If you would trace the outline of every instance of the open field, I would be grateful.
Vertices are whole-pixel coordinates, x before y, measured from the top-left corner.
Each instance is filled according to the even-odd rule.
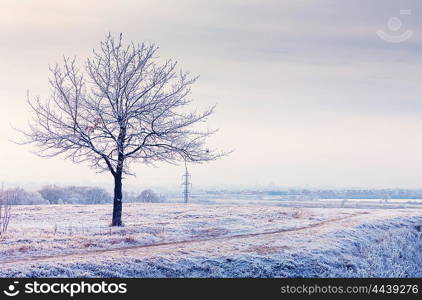
[[[124,208],[124,228],[109,227],[111,210],[111,205],[74,205],[14,206],[9,231],[0,238],[0,250],[1,276],[97,276],[182,277],[186,276],[203,277],[225,277],[342,276],[422,276],[422,243],[421,238],[422,210],[408,209],[299,208],[265,205],[244,205],[222,204],[215,205],[193,204],[127,204]]]

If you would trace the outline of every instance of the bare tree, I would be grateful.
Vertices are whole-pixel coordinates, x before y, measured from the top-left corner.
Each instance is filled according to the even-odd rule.
[[[215,111],[212,107],[200,113],[186,111],[186,107],[190,102],[190,88],[197,78],[176,69],[177,62],[172,60],[162,61],[156,56],[158,47],[154,44],[122,44],[122,34],[116,39],[110,34],[100,44],[100,50],[93,50],[93,56],[86,60],[83,73],[77,66],[75,59],[64,58],[62,66],[57,64],[50,68],[52,75],[49,81],[53,92],[48,100],[43,101],[38,97],[27,100],[34,115],[28,130],[21,131],[25,136],[23,143],[32,143],[39,147],[38,155],[45,157],[62,155],[76,163],[86,162],[100,172],[108,171],[114,176],[114,198],[112,226],[121,226],[122,200],[122,179],[124,175],[133,175],[128,168],[135,161],[147,164],[162,161],[172,163],[185,160],[198,163],[214,160],[226,154],[206,148],[205,141],[215,130],[200,130],[198,124],[205,121]]]
[[[154,203],[165,202],[165,198],[156,194],[153,190],[149,189],[147,189],[143,191],[136,197],[136,202],[150,203]]]
[[[4,190],[4,188],[3,183],[0,190],[0,235],[4,234],[7,231],[8,227],[11,217],[11,212],[12,204],[14,204],[16,200],[17,196],[17,190]]]

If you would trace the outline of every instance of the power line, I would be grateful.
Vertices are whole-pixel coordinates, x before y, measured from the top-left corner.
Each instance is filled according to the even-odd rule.
[[[182,184],[183,188],[183,198],[185,203],[188,203],[189,201],[190,192],[192,185],[191,181],[190,183],[191,176],[188,170],[186,160],[185,163],[185,173],[183,176],[183,180]]]

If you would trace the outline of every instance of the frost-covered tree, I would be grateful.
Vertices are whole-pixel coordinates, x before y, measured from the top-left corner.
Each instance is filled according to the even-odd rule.
[[[164,197],[158,195],[153,191],[150,189],[148,189],[141,192],[136,199],[136,202],[153,203],[165,202],[165,201]]]
[[[37,192],[28,192],[21,188],[18,188],[13,190],[14,191],[16,195],[14,204],[19,205],[34,205],[49,204],[49,201],[43,198],[41,194]]]
[[[75,59],[64,58],[63,65],[56,64],[51,70],[50,84],[52,93],[48,99],[42,100],[38,97],[27,99],[34,117],[29,124],[29,129],[22,131],[26,137],[23,143],[32,143],[39,147],[38,156],[49,157],[62,155],[76,163],[87,162],[93,168],[101,172],[110,172],[114,179],[114,193],[112,226],[121,226],[122,200],[122,179],[124,175],[133,175],[128,168],[134,162],[149,164],[161,161],[172,163],[182,160],[198,163],[214,160],[224,155],[224,153],[208,149],[205,144],[206,138],[216,130],[199,130],[198,123],[205,121],[215,111],[212,107],[200,113],[187,111],[187,107],[190,102],[190,89],[197,79],[188,73],[177,70],[177,62],[172,60],[161,61],[157,56],[158,47],[154,44],[123,44],[121,35],[117,39],[109,34],[100,44],[100,49],[94,50],[91,58],[87,58],[83,69],[77,67]]]
[[[108,193],[104,188],[84,186],[71,186],[61,187],[53,185],[45,186],[37,192],[45,199],[51,204],[71,203],[74,204],[93,204],[110,203],[112,200],[111,196]]]
[[[58,204],[60,200],[66,198],[66,192],[64,189],[54,185],[50,186],[45,186],[41,189],[38,191],[44,199],[46,199],[51,204]]]

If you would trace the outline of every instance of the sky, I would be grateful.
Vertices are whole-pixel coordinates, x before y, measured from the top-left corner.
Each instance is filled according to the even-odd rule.
[[[99,174],[83,165],[76,165],[59,157],[51,159],[39,158],[32,153],[33,148],[12,143],[19,135],[11,127],[25,128],[30,115],[26,102],[26,92],[45,98],[49,96],[48,67],[61,59],[62,55],[75,56],[81,64],[108,32],[115,34],[122,32],[126,41],[158,43],[160,57],[176,59],[182,68],[200,76],[192,91],[194,106],[201,108],[217,103],[217,109],[208,126],[221,129],[209,142],[214,147],[235,152],[223,159],[203,165],[190,166],[194,187],[263,186],[292,187],[317,187],[422,188],[422,61],[422,5],[421,1],[365,0],[345,1],[317,0],[312,1],[230,0],[196,1],[192,0],[102,1],[5,0],[1,2],[0,19],[0,180],[7,183],[38,184],[50,183],[67,184],[112,184],[112,177],[108,174]],[[184,167],[161,164],[151,167],[138,164],[132,167],[137,176],[125,179],[127,185],[175,187],[180,185]]]

